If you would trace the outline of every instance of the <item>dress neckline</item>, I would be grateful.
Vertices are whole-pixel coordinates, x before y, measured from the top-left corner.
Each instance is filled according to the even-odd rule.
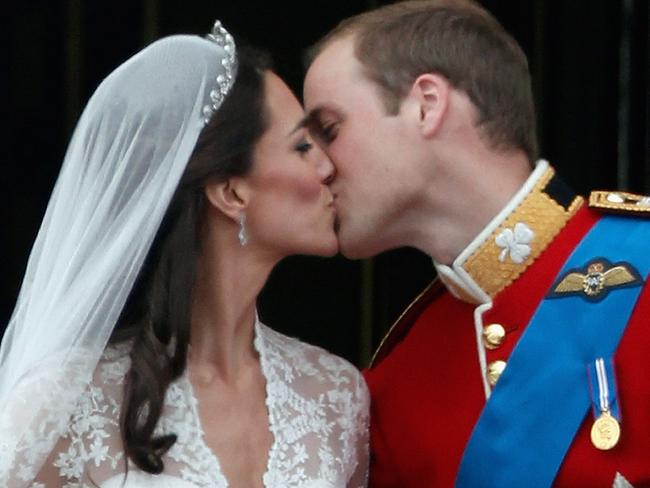
[[[254,329],[253,345],[259,356],[260,368],[265,381],[265,402],[269,429],[273,439],[267,458],[266,468],[262,476],[262,484],[265,488],[270,485],[266,482],[271,475],[273,463],[278,447],[278,440],[276,420],[271,404],[270,399],[273,386],[269,372],[269,366],[264,337],[264,325],[259,321],[259,316],[256,311]],[[222,469],[220,460],[216,453],[208,446],[205,440],[206,436],[198,409],[198,401],[196,396],[186,368],[181,378],[187,396],[187,400],[198,435],[195,440],[196,444],[195,448],[201,450],[203,459],[209,460],[213,467],[210,471],[214,474],[219,487],[227,488],[231,486]]]

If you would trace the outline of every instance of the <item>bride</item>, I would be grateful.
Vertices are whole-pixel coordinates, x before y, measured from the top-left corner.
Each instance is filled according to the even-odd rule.
[[[343,359],[276,332],[259,321],[255,300],[275,264],[287,255],[300,253],[328,256],[337,252],[332,197],[326,185],[334,170],[330,161],[311,141],[302,123],[303,109],[288,88],[254,53],[236,49],[232,38],[218,22],[207,39],[191,36],[174,36],[157,41],[120,66],[103,81],[87,105],[75,131],[28,264],[19,298],[0,350],[0,485],[12,487],[307,487],[359,487],[366,486],[368,394],[360,373]]]

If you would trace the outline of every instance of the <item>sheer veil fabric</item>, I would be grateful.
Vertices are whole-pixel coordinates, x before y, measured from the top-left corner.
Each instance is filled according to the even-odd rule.
[[[228,53],[214,42],[194,36],[172,36],[155,42],[120,66],[103,81],[89,102],[76,128],[29,260],[19,297],[0,349],[0,486],[20,486],[19,481],[33,478],[64,430],[80,396],[90,381],[191,154],[204,123],[204,107],[211,105],[210,93],[217,84],[217,77],[227,74],[222,62]]]

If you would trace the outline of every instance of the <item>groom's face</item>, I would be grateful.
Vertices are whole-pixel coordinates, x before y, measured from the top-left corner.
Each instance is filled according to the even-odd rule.
[[[330,184],[338,215],[338,233],[341,252],[351,258],[368,257],[398,245],[391,233],[405,205],[409,173],[405,170],[404,124],[400,116],[387,114],[377,85],[366,77],[361,64],[354,56],[352,38],[344,38],[332,42],[317,57],[307,72],[304,88],[305,109],[310,121],[308,125],[314,137],[330,158],[337,171]]]

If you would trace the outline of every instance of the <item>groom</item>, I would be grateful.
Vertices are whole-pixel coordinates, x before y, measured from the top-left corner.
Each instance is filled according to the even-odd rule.
[[[593,192],[588,201],[570,190],[545,160],[538,160],[533,101],[526,57],[512,37],[479,5],[466,0],[427,0],[396,3],[343,21],[315,47],[305,81],[306,122],[338,170],[331,183],[339,218],[339,236],[342,252],[350,258],[365,258],[395,247],[413,246],[432,256],[439,278],[414,301],[386,337],[365,375],[372,394],[371,425],[371,487],[406,487],[625,486],[650,484],[650,376],[639,373],[650,352],[650,286],[645,285],[650,267],[647,245],[650,229],[650,199],[618,192]]]

